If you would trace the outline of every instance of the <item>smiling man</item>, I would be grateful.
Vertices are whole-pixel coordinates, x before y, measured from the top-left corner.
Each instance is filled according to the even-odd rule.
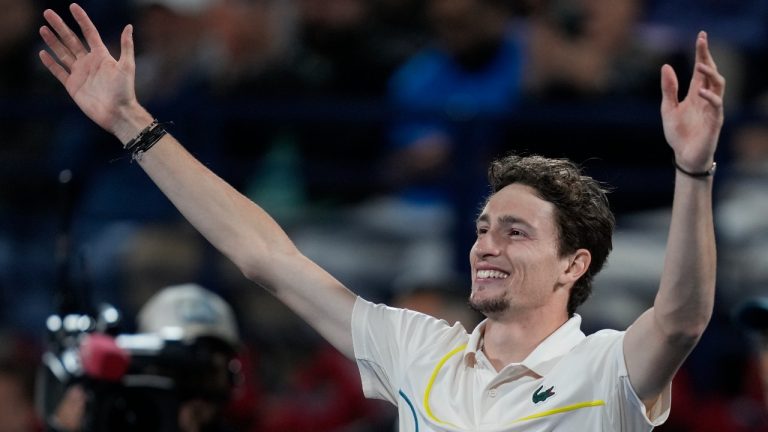
[[[244,275],[282,300],[342,352],[358,363],[366,396],[385,399],[399,407],[399,431],[646,431],[663,422],[669,413],[671,379],[708,325],[714,300],[715,251],[711,204],[715,149],[723,120],[722,96],[726,85],[710,54],[705,32],[696,39],[696,66],[685,100],[679,101],[677,77],[669,65],[661,68],[662,96],[661,111],[666,139],[674,152],[677,171],[672,216],[665,265],[654,305],[625,331],[602,331],[585,337],[574,309],[588,297],[592,277],[600,270],[611,247],[613,221],[603,189],[568,161],[511,156],[493,163],[489,172],[493,191],[477,222],[477,240],[469,254],[473,272],[470,302],[488,318],[471,332],[420,313],[370,303],[357,296],[301,253],[271,217],[193,158],[137,101],[134,90],[135,68],[131,25],[122,32],[120,60],[113,59],[86,13],[77,4],[69,7],[85,38],[85,45],[57,14],[48,9],[43,14],[49,25],[39,30],[50,51],[41,51],[41,60],[88,117],[121,140],[123,146],[191,223],[240,268]]]
[[[614,219],[609,209],[604,190],[591,178],[581,176],[577,167],[568,161],[531,157],[511,156],[494,162],[489,173],[493,193],[477,221],[477,241],[470,255],[474,278],[470,306],[485,314],[509,311],[517,315],[538,310],[527,308],[510,310],[514,298],[505,298],[506,291],[489,299],[481,294],[486,286],[503,286],[513,283],[520,285],[558,287],[551,293],[558,295],[559,301],[547,301],[559,321],[566,311],[569,317],[590,293],[592,276],[601,269],[610,250]],[[572,264],[576,265],[568,275],[577,275],[576,280],[568,284],[556,279],[557,267],[565,253],[575,253]],[[537,297],[535,293],[518,293],[516,297]],[[544,280],[520,280],[525,276]]]
[[[491,163],[489,178],[493,192],[477,221],[477,240],[470,253],[473,280],[470,306],[489,317],[485,330],[486,337],[494,333],[495,324],[512,321],[535,323],[545,336],[573,316],[576,309],[590,295],[592,278],[602,268],[611,249],[614,218],[609,209],[604,189],[593,178],[582,176],[578,167],[569,161],[536,157],[509,156]],[[511,343],[523,354],[532,347],[522,347],[517,343]]]

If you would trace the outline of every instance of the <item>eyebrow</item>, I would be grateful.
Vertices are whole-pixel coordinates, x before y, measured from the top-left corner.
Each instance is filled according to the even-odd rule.
[[[534,229],[533,225],[518,217],[512,215],[506,214],[507,215],[502,215],[497,218],[498,224],[503,225],[510,225],[519,224],[524,226],[530,229]],[[482,213],[476,220],[476,225],[482,222],[486,223],[490,223],[491,217],[486,213]]]

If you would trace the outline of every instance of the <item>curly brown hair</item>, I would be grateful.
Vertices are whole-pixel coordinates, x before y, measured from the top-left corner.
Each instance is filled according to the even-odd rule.
[[[574,252],[581,248],[588,250],[592,258],[589,267],[583,276],[572,287],[567,307],[569,316],[573,315],[575,311],[591,294],[593,277],[602,269],[612,248],[612,237],[615,224],[615,218],[609,207],[606,188],[591,177],[583,175],[581,168],[569,160],[548,158],[536,155],[524,156],[512,154],[494,161],[489,165],[488,176],[493,194],[510,184],[517,183],[529,186],[535,190],[540,198],[552,203],[555,208],[555,221],[558,231],[558,252],[561,257]]]

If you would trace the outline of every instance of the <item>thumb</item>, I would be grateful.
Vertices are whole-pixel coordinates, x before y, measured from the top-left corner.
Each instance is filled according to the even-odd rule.
[[[134,72],[135,68],[134,48],[133,37],[133,26],[129,24],[125,26],[121,35],[121,50],[119,63],[130,72]]]
[[[679,104],[678,95],[678,81],[673,68],[670,65],[666,64],[661,68],[661,85],[662,97],[661,108],[663,112],[674,108]]]

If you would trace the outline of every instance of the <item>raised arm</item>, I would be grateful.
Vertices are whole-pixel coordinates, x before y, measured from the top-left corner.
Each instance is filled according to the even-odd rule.
[[[352,357],[351,316],[355,296],[334,278],[300,253],[286,234],[268,214],[197,161],[171,135],[166,135],[143,155],[138,163],[194,227],[199,231],[220,251],[235,263],[245,276],[267,289],[291,308],[345,355]],[[88,117],[126,144],[152,123],[153,118],[137,101],[134,89],[135,72],[132,27],[127,25],[121,34],[121,53],[118,61],[111,56],[90,19],[80,6],[73,4],[70,9],[82,32],[87,47],[54,11],[46,10],[44,16],[49,25],[41,27],[40,34],[52,53],[40,51],[41,61],[64,86],[74,101]]]
[[[716,257],[712,211],[712,192],[713,178],[710,171],[714,168],[714,154],[723,121],[723,99],[725,80],[719,73],[709,51],[706,33],[700,32],[696,42],[696,64],[687,95],[683,101],[678,101],[678,83],[674,71],[666,64],[661,70],[662,103],[661,110],[665,136],[674,153],[677,164],[672,214],[665,259],[660,285],[653,307],[642,315],[628,330],[624,340],[624,352],[630,380],[636,392],[649,408],[669,383],[706,328],[712,313],[715,289]]]

